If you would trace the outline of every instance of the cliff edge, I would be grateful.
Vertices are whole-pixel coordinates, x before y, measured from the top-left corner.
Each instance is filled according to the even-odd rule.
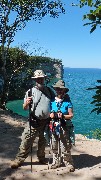
[[[76,142],[75,146],[72,147],[72,153],[74,161],[75,167],[75,172],[69,173],[66,168],[67,167],[62,167],[55,170],[50,169],[51,161],[50,162],[49,166],[47,165],[43,165],[39,164],[36,154],[37,148],[37,139],[36,139],[34,144],[33,145],[33,160],[32,173],[31,171],[30,158],[30,154],[29,156],[21,167],[16,170],[14,170],[10,168],[11,160],[13,160],[16,154],[21,141],[20,137],[23,131],[27,119],[17,115],[12,114],[7,111],[4,111],[0,109],[0,160],[0,180],[34,180],[32,179],[38,180],[42,179],[44,180],[48,179],[50,180],[55,179],[64,180],[62,179],[75,180],[100,180],[101,178],[101,142],[98,140],[92,139],[88,139],[84,136],[79,134],[76,134]],[[49,146],[47,147],[46,148],[46,159],[50,158],[51,159],[53,154],[49,155],[49,150],[50,150]]]

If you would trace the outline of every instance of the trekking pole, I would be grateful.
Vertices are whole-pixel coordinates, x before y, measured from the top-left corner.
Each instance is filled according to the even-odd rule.
[[[59,121],[59,128],[58,141],[58,167],[61,161],[61,157],[59,156],[61,156],[60,145],[60,118]]]
[[[49,170],[49,165],[51,153],[50,151],[53,149],[52,143],[52,139],[53,127],[53,121],[55,120],[51,119],[49,126],[50,139],[50,146],[49,155],[48,168]]]
[[[60,141],[60,137],[61,123],[61,119],[58,115],[58,167],[61,161],[61,152]]]
[[[31,141],[31,108],[32,102],[30,102],[29,107],[29,121],[30,133],[30,143]],[[31,144],[31,173],[32,171],[32,142]],[[30,91],[28,93],[28,97],[32,97],[30,96],[32,95]]]

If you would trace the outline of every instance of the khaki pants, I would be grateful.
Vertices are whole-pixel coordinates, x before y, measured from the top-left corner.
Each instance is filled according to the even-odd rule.
[[[45,140],[44,133],[45,125],[47,124],[47,120],[41,120],[40,127],[36,128],[33,128],[31,125],[31,139],[30,136],[30,130],[29,121],[27,124],[25,128],[23,133],[22,134],[21,141],[22,139],[21,144],[19,148],[18,154],[16,155],[16,159],[22,162],[25,162],[23,161],[27,158],[32,146],[34,141],[37,136],[39,136],[38,147],[37,156],[39,160],[44,160],[45,156],[45,145],[46,141]]]
[[[52,134],[52,141],[53,157],[53,164],[61,165],[60,164],[62,163],[62,159],[65,164],[66,166],[69,163],[73,165],[73,160],[71,154],[71,146],[72,146],[71,142],[69,129],[65,126],[64,126],[60,128],[60,135],[57,136],[56,134]]]

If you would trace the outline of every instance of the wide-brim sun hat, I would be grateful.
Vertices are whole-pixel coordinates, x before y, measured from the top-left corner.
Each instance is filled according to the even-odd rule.
[[[59,88],[67,90],[65,91],[67,92],[70,90],[66,87],[65,86],[65,82],[62,80],[60,80],[58,81],[53,85],[52,86],[54,89]]]
[[[47,75],[44,75],[46,74],[42,71],[44,70],[36,70],[31,78],[34,79],[47,77]]]

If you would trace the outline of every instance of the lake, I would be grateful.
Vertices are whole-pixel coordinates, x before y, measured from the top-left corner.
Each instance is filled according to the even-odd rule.
[[[69,89],[69,94],[71,98],[71,100],[73,104],[74,112],[74,116],[72,120],[75,127],[75,133],[82,134],[90,133],[90,131],[94,130],[97,128],[101,128],[101,115],[97,115],[96,112],[91,113],[91,111],[94,107],[94,105],[89,103],[93,100],[92,97],[94,95],[95,91],[93,90],[87,90],[87,88],[92,87],[96,87],[94,86],[98,85],[97,80],[101,80],[101,69],[83,68],[64,68],[64,74],[63,78],[66,83],[66,85]],[[8,108],[19,114],[23,116],[28,116],[28,111],[24,111],[22,108],[23,100],[18,100],[16,101],[8,102],[7,105]]]

